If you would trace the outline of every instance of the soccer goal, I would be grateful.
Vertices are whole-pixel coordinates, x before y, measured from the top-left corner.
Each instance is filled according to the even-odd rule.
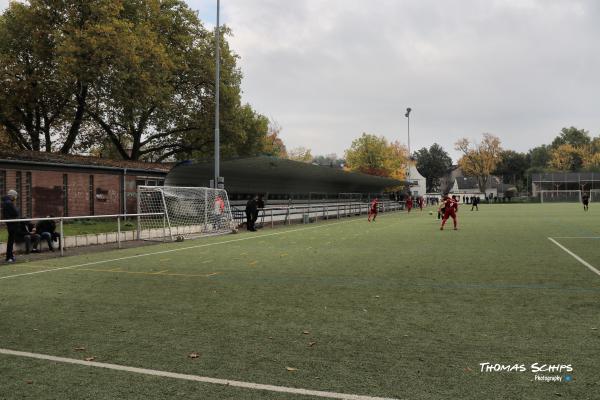
[[[541,203],[548,203],[569,202],[574,203],[581,202],[581,190],[555,190],[553,191],[540,191],[540,197]]]
[[[138,213],[142,214],[149,213],[162,213],[162,216],[139,216],[138,225],[140,238],[149,240],[162,239],[178,240],[206,235],[212,235],[230,233],[235,229],[228,197],[226,190],[200,187],[143,186],[138,186]]]

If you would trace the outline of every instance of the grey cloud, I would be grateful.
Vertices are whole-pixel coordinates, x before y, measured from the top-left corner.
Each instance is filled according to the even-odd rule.
[[[368,2],[341,0],[320,1],[229,0],[222,2],[225,20],[234,31],[233,46],[242,58],[245,98],[260,111],[278,120],[284,129],[283,137],[291,146],[306,145],[317,153],[342,152],[363,130],[406,141],[406,122],[402,112],[407,105],[413,107],[411,140],[415,147],[427,146],[436,141],[451,151],[453,142],[460,136],[478,137],[483,131],[498,134],[507,147],[523,150],[548,141],[565,125],[577,125],[598,134],[600,126],[596,98],[600,82],[596,72],[600,66],[600,52],[596,42],[600,29],[597,25],[600,7],[595,1],[522,0],[408,1],[372,0]]]

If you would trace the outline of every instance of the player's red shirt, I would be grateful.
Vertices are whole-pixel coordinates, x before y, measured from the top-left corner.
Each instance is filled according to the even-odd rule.
[[[378,206],[378,202],[377,200],[373,200],[371,203],[371,211],[373,212],[377,212]]]

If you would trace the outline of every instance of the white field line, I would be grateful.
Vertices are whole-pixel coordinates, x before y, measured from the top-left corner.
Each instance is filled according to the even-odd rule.
[[[591,271],[600,276],[600,271],[584,260],[576,254],[561,244],[553,238],[549,237],[548,239],[558,246],[560,248],[570,255],[578,261],[585,266]]]
[[[49,269],[31,272],[0,277],[0,280],[2,280],[51,272],[72,269],[86,266],[90,266],[125,260],[149,256],[176,252],[212,246],[262,238],[272,236],[280,235],[297,232],[334,226],[335,225],[351,223],[365,220],[361,218],[348,221],[343,221],[325,224],[311,227],[301,228],[266,234],[253,236],[219,242],[204,244],[154,252],[140,254],[106,260],[102,260],[69,266]]]
[[[574,236],[567,236],[563,237],[552,237],[555,239],[600,239],[600,236],[594,237],[584,237],[578,236],[580,237]]]
[[[395,399],[322,391],[270,385],[223,379],[184,374],[112,364],[92,361],[88,361],[27,352],[16,351],[7,349],[0,349],[0,354],[19,357],[23,357],[56,362],[120,371],[160,377],[190,381],[221,385],[254,390],[258,390],[291,394],[334,399],[353,400],[395,400]]]

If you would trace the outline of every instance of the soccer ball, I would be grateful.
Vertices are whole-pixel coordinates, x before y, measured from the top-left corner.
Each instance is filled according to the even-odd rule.
[[[429,211],[429,215],[433,215],[433,211]]]
[[[236,228],[232,228],[231,234],[232,232],[232,234],[236,234],[238,233],[238,229]]]
[[[179,235],[179,236],[176,237],[176,242],[183,242],[185,240],[184,236]]]

